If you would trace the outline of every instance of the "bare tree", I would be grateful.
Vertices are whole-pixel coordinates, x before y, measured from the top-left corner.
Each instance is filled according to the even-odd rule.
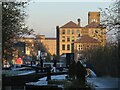
[[[101,76],[105,75],[116,76],[118,77],[120,74],[119,75],[120,70],[119,72],[120,65],[119,67],[120,59],[120,50],[119,52],[120,44],[120,13],[119,15],[120,11],[120,0],[116,0],[112,5],[107,8],[103,9],[99,9],[101,10],[101,24],[106,27],[107,27],[107,31],[106,34],[110,34],[109,33],[116,36],[117,38],[117,42],[118,46],[109,44],[104,47],[100,47],[89,50],[86,54],[89,64],[90,63],[94,66],[95,72],[96,70],[97,75]]]
[[[11,48],[14,42],[13,38],[17,37],[22,34],[31,34],[32,31],[33,33],[33,30],[28,28],[28,26],[26,26],[24,22],[27,15],[27,13],[25,11],[25,7],[26,7],[28,3],[26,2],[2,2],[2,44],[3,48],[2,46],[3,56],[7,57],[6,56],[7,54],[12,52],[12,48]]]
[[[113,34],[111,35],[115,35],[117,40],[118,48],[119,50],[120,48],[120,0],[116,0],[112,5],[107,8],[104,9],[104,10],[100,8],[102,17],[101,18],[102,22],[101,23],[108,28],[107,33],[110,32]],[[118,51],[119,56],[120,55],[120,51]]]
[[[102,22],[101,20],[102,25],[106,26],[107,28],[108,26],[108,32],[112,30],[116,31],[115,32],[114,34],[118,34],[117,33],[120,28],[120,13],[119,15],[120,11],[120,0],[116,0],[116,2],[115,2],[110,6],[108,8],[102,9],[100,7],[102,17],[101,18]]]

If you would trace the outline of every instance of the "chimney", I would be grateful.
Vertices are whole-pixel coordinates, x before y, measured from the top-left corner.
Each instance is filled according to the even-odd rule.
[[[77,19],[78,23],[78,26],[80,26],[80,18]]]

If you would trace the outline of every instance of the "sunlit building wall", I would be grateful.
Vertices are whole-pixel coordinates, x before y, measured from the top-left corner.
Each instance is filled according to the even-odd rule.
[[[56,55],[56,38],[51,38],[53,37],[47,38],[49,37],[45,37],[45,35],[37,35],[38,41],[41,42],[51,55]]]
[[[26,45],[25,50],[25,54],[28,55],[33,56],[31,55],[36,55],[37,52],[33,49],[36,48],[34,46],[35,42],[35,38],[32,38],[22,37],[18,39],[18,41],[25,42]]]
[[[45,41],[43,42],[47,49],[51,55],[56,55],[56,38],[45,38]]]
[[[86,36],[88,36],[92,38],[97,40],[99,42],[99,45],[100,45],[105,46],[106,42],[106,28],[105,28],[101,25],[100,24],[100,12],[89,12],[88,15],[88,25],[87,25],[83,27],[81,27],[80,23],[80,19],[77,20],[77,23],[75,23],[72,21],[69,22],[60,27],[58,25],[56,29],[57,34],[56,32],[57,38],[57,50],[56,48],[57,52],[57,55],[61,55],[67,53],[71,53],[72,51],[72,45],[71,45],[72,43],[77,41],[79,37]],[[89,47],[91,47],[91,45],[92,44],[88,43]],[[94,43],[96,44],[94,45],[98,45],[98,44]]]
[[[81,30],[82,32],[82,28],[73,22],[71,21],[69,22],[65,25],[61,27],[60,28],[59,36],[60,38],[59,42],[60,44],[60,48],[59,46],[60,50],[60,55],[64,53],[71,53],[71,43],[77,40],[77,39],[81,34],[82,36]]]
[[[30,38],[23,37],[19,38],[18,41],[25,42],[26,45],[25,50],[25,54],[28,55],[37,55],[37,48],[35,44],[36,44],[40,45],[38,44],[39,42],[43,44],[43,45],[48,51],[51,55],[56,55],[56,38],[46,38],[45,35],[36,35],[36,36],[37,37],[33,38],[28,37]]]

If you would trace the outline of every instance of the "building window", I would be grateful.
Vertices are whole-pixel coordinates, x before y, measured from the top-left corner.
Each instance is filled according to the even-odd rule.
[[[70,34],[70,30],[67,30],[67,34]]]
[[[79,34],[81,32],[78,30],[77,29],[76,34]]]
[[[65,30],[62,30],[62,34],[65,34]]]
[[[95,33],[98,33],[98,30],[95,30]]]
[[[65,45],[63,43],[62,48],[62,50],[65,50]]]
[[[74,36],[72,36],[72,43],[74,40]]]
[[[65,42],[65,36],[62,36],[62,42]]]
[[[97,22],[97,19],[92,19],[92,22]]]
[[[32,44],[32,48],[34,45],[35,44]]]
[[[103,31],[101,29],[100,31],[100,35],[103,35]]]
[[[81,37],[80,33],[79,35],[78,33],[78,37]]]
[[[72,30],[72,34],[74,34],[74,30]]]
[[[67,36],[67,42],[71,41],[70,40],[70,36]]]
[[[94,31],[94,30],[91,30],[93,35]]]
[[[67,48],[67,50],[70,50],[70,45],[68,43]]]
[[[90,34],[93,34],[94,32],[94,30],[90,30],[92,29],[89,30]]]

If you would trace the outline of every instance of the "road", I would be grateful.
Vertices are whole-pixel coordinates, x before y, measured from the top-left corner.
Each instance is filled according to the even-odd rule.
[[[104,77],[99,77],[101,78],[95,77],[97,78],[88,78],[87,81],[89,83],[96,89],[94,90],[107,90],[105,89],[110,90],[108,89],[113,90],[120,90],[120,84],[119,86],[120,80],[120,78]]]

